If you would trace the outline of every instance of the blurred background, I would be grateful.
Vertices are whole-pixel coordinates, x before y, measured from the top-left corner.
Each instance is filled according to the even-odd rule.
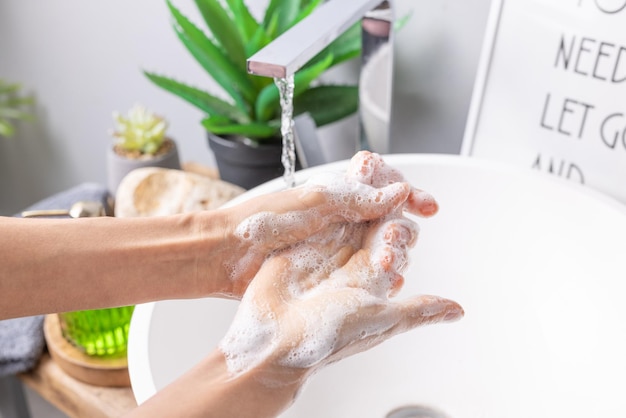
[[[183,162],[191,161],[214,167],[213,155],[208,147],[205,130],[200,126],[201,112],[149,82],[142,73],[143,68],[209,89],[212,82],[186,51],[172,30],[165,1],[148,0],[92,2],[77,0],[1,0],[0,5],[0,78],[22,84],[25,92],[35,95],[35,122],[19,123],[17,134],[12,138],[0,138],[0,215],[12,214],[40,199],[83,182],[106,183],[105,151],[112,141],[109,132],[113,126],[112,111],[125,112],[138,102],[170,121],[169,135],[177,141]],[[394,118],[391,152],[459,153],[491,0],[394,0],[398,15],[413,14],[409,21],[396,37]],[[356,120],[352,119],[323,130],[324,142],[356,130]],[[192,0],[178,0],[173,3],[196,22],[202,22]],[[336,70],[330,77],[349,79],[357,76],[356,64],[352,63]],[[267,0],[248,0],[249,5],[261,13]]]

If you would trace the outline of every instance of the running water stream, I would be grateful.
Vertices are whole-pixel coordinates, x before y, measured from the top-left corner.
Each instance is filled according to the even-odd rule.
[[[295,175],[296,157],[294,131],[293,110],[294,80],[294,76],[292,75],[285,78],[275,78],[275,83],[279,91],[281,110],[281,116],[282,154],[281,161],[285,169],[283,177],[288,189],[295,186]]]

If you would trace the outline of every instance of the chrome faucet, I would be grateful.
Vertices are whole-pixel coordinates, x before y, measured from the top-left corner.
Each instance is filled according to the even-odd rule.
[[[381,153],[389,153],[391,102],[393,63],[393,10],[391,0],[330,0],[321,5],[307,17],[248,59],[247,66],[249,72],[258,75],[277,78],[284,78],[293,74],[355,23],[361,19],[362,33],[362,52],[361,73],[359,82],[360,106],[359,112],[360,130],[360,143],[355,146],[356,149],[367,149]]]

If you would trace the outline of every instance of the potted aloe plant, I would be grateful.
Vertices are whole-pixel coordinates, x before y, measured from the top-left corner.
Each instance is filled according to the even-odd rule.
[[[113,118],[117,127],[110,133],[114,139],[114,143],[109,149],[107,157],[108,185],[109,191],[114,194],[123,178],[132,170],[143,167],[158,167],[174,169],[180,169],[181,167],[176,143],[170,138],[166,136],[168,125],[167,121],[162,117],[157,115],[140,105],[135,105],[126,116],[113,112]]]
[[[166,76],[144,70],[145,75],[157,85],[203,111],[205,115],[201,122],[208,133],[209,144],[214,153],[222,179],[249,188],[281,175],[280,103],[278,90],[272,79],[248,74],[245,60],[312,12],[324,0],[270,0],[262,20],[257,21],[242,0],[194,0],[204,22],[205,30],[185,16],[168,0],[167,4],[172,16],[174,29],[181,42],[206,72],[226,92],[227,98]],[[308,112],[319,127],[353,114],[358,108],[358,87],[354,85],[330,85],[314,84],[315,80],[329,68],[359,55],[361,46],[359,25],[355,25],[295,74],[294,116]]]
[[[33,104],[35,99],[31,96],[25,96],[21,95],[21,85],[17,83],[10,83],[0,79],[0,136],[11,137],[15,134],[15,122],[21,120],[32,120],[32,114],[24,108]]]

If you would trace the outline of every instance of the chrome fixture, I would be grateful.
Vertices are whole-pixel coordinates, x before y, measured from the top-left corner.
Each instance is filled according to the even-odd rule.
[[[247,68],[250,73],[273,78],[283,78],[292,75],[354,24],[361,19],[362,33],[362,62],[360,82],[360,143],[355,148],[385,153],[389,151],[391,102],[393,63],[393,9],[391,0],[330,0],[321,5],[307,17],[248,59]]]
[[[429,407],[417,405],[410,405],[395,409],[386,415],[386,418],[449,418],[441,412],[436,410]]]

